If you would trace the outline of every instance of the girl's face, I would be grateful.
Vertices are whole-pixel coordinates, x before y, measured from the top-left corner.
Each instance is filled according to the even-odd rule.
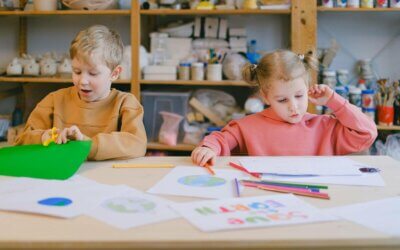
[[[272,81],[270,88],[264,96],[266,102],[274,111],[280,118],[289,123],[295,124],[301,121],[304,115],[307,111],[308,105],[308,90],[305,81],[301,76],[291,81],[286,82],[282,81]]]
[[[119,66],[112,71],[107,66],[102,60],[94,60],[97,58],[93,58],[92,62],[97,62],[95,63],[88,63],[76,56],[72,61],[72,79],[74,84],[77,89],[80,99],[86,102],[95,102],[106,98],[109,94],[112,81],[117,79],[120,71],[120,67]]]

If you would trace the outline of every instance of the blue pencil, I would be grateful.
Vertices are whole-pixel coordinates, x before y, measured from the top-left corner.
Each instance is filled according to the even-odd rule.
[[[237,197],[240,197],[240,194],[239,183],[236,177],[234,180],[236,189]]]

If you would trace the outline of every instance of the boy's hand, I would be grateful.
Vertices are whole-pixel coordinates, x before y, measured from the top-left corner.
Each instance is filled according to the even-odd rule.
[[[46,129],[42,135],[41,140],[43,145],[47,144],[47,146],[50,141],[51,141],[52,137],[52,129],[48,129],[47,131]]]
[[[311,87],[310,88],[308,92],[309,99],[311,102],[312,103],[316,105],[326,105],[328,101],[332,96],[334,92],[329,86],[322,84],[318,84],[320,85],[315,85]]]
[[[194,164],[204,167],[206,163],[211,163],[209,164],[214,165],[216,160],[216,155],[214,151],[207,147],[205,147],[199,146],[201,147],[196,147],[192,152],[191,157]]]
[[[58,136],[56,142],[58,144],[63,144],[67,143],[68,139],[70,140],[74,140],[81,141],[85,139],[85,135],[83,135],[77,126],[74,125],[68,128],[64,128],[63,130],[59,131],[58,132]]]

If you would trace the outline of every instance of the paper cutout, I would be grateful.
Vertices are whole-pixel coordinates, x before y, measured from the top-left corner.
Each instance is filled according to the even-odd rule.
[[[56,144],[52,143],[47,147],[40,145],[26,145],[1,148],[0,151],[0,175],[49,179],[58,179],[63,180],[67,179],[77,172],[80,166],[86,159],[89,153],[91,145],[91,141],[70,141],[65,144]]]

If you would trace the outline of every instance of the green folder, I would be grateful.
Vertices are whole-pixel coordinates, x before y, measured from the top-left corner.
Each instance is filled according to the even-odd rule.
[[[70,141],[65,144],[58,144],[52,143],[46,147],[42,145],[26,145],[0,148],[0,175],[23,177],[27,177],[47,179],[57,179],[62,180],[67,179],[73,175],[78,170],[80,166],[86,159],[89,153],[91,145],[91,141]]]

